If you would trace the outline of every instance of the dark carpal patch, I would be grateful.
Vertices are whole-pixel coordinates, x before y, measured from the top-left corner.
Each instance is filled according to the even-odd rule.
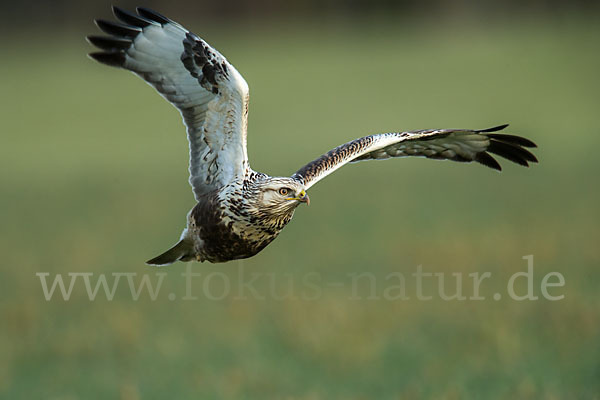
[[[215,94],[219,93],[218,82],[229,77],[229,73],[226,62],[222,56],[211,49],[209,45],[197,36],[188,32],[185,39],[183,41],[184,51],[180,58],[185,67],[193,77],[197,79],[201,86]]]

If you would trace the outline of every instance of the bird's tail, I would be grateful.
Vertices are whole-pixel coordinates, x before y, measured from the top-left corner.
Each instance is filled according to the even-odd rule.
[[[193,243],[187,240],[183,239],[178,242],[178,243],[168,250],[160,255],[146,262],[146,264],[150,265],[159,266],[169,265],[177,261],[187,261],[194,258],[194,252]]]

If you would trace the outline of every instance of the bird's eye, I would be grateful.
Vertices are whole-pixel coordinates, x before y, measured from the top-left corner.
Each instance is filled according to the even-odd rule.
[[[280,195],[285,196],[289,193],[289,189],[287,188],[280,188],[279,191],[278,191]]]

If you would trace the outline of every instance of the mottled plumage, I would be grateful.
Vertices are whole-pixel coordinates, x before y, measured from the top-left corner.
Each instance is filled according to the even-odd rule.
[[[524,166],[538,161],[526,148],[536,146],[533,142],[518,136],[495,133],[508,125],[483,130],[451,129],[429,130],[371,135],[341,145],[306,165],[290,177],[273,177],[252,170],[247,158],[246,140],[249,92],[246,81],[223,56],[204,41],[175,22],[149,9],[137,7],[137,15],[113,6],[114,15],[122,22],[96,20],[98,27],[110,36],[89,36],[88,41],[103,51],[89,54],[92,58],[102,63],[132,71],[146,81],[179,110],[186,126],[190,148],[190,183],[198,204],[188,213],[186,226],[178,243],[166,252],[147,262],[153,265],[166,265],[179,260],[222,262],[254,256],[273,240],[291,219],[297,205],[310,202],[305,190],[348,162],[395,157],[416,156],[465,162],[475,161],[499,171],[500,166],[490,153],[497,155]]]

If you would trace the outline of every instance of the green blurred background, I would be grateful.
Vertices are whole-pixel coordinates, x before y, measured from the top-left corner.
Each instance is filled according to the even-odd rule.
[[[110,18],[109,3],[29,2],[5,6],[0,46],[2,149],[0,183],[2,274],[0,281],[0,399],[137,399],[144,398],[271,399],[598,399],[600,394],[599,187],[600,24],[597,4],[584,2],[439,2],[278,2],[178,3],[153,1],[147,4],[196,32],[227,56],[250,84],[251,100],[248,147],[253,169],[276,175],[289,175],[309,160],[350,139],[377,132],[446,127],[484,128],[510,122],[510,132],[535,140],[540,164],[527,169],[505,162],[502,174],[476,165],[409,159],[362,163],[344,168],[310,190],[311,206],[298,209],[294,220],[274,243],[252,259],[224,264],[193,264],[196,301],[184,301],[183,262],[160,270],[168,274],[155,301],[144,294],[135,302],[123,280],[111,302],[101,293],[91,302],[80,280],[67,302],[57,293],[46,302],[37,273],[65,274],[77,272],[98,274],[133,273],[156,280],[155,270],[142,263],[174,243],[194,202],[187,180],[187,145],[179,113],[133,75],[96,64],[84,56],[93,49],[82,38],[97,31],[91,21],[96,17]],[[419,264],[428,272],[464,273],[491,271],[493,277],[482,286],[483,301],[417,301],[411,281],[407,282],[408,301],[369,299],[369,285],[352,288],[350,274],[370,272],[376,279],[378,296],[386,289],[388,273],[400,272],[409,278]],[[567,284],[550,292],[566,295],[561,301],[493,301],[491,293],[505,293],[509,276],[527,268],[522,256],[535,255],[535,295],[545,273],[562,272]],[[318,276],[319,296],[281,299],[271,294],[301,287],[307,276]],[[234,291],[254,274],[260,277],[254,286],[262,298],[235,299]],[[213,276],[211,293],[219,294],[225,278],[233,293],[217,301],[202,295],[206,276]]]

